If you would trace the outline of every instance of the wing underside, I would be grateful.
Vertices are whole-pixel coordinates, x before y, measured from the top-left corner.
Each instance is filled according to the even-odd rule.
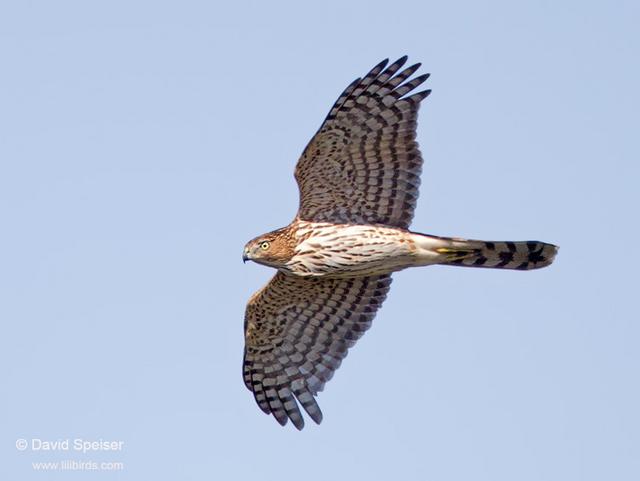
[[[418,196],[422,160],[416,139],[417,113],[421,101],[429,94],[430,90],[411,93],[428,78],[428,73],[409,79],[421,65],[417,64],[401,70],[407,58],[403,57],[387,67],[387,61],[381,62],[364,77],[353,82],[340,96],[330,111],[324,123],[305,149],[296,167],[295,175],[300,191],[300,203],[298,217],[303,220],[322,222],[383,224],[407,229],[412,219]]]
[[[299,406],[317,423],[321,422],[322,414],[315,398],[346,356],[347,352],[371,325],[372,320],[387,295],[391,281],[390,275],[344,279],[303,278],[277,273],[268,284],[251,298],[245,314],[245,348],[243,374],[246,387],[252,391],[259,406],[265,413],[272,414],[282,426],[290,419],[298,430],[305,425]]]

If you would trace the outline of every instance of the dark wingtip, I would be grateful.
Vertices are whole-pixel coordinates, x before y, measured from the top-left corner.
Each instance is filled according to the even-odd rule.
[[[404,66],[408,59],[408,55],[404,55],[398,59],[394,62],[392,64],[389,68],[395,72],[397,71]]]
[[[289,418],[285,415],[276,415],[276,413],[274,412],[272,412],[273,416],[280,425],[284,427],[288,422]]]
[[[289,414],[289,418],[294,426],[298,431],[300,431],[304,428],[305,424],[304,420],[300,413],[298,412],[294,414],[290,413]]]
[[[431,88],[427,90],[421,91],[413,94],[409,97],[407,97],[407,99],[411,99],[411,101],[418,102],[420,102],[430,95],[432,92]]]
[[[389,58],[385,58],[377,64],[374,68],[374,69],[378,68],[382,69],[388,64],[389,60]]]
[[[359,77],[355,79],[348,85],[346,90],[347,90],[352,87],[353,87],[359,83],[362,79],[363,78]]]
[[[307,410],[307,413],[316,424],[320,425],[323,419],[323,415],[322,412],[316,404],[316,409]]]

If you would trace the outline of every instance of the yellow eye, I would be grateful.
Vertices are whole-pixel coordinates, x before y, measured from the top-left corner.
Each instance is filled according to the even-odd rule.
[[[260,247],[262,250],[266,250],[269,249],[270,245],[271,244],[267,241],[263,241],[260,245]]]

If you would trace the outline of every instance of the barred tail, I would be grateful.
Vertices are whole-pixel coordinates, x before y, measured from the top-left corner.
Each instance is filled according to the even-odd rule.
[[[558,246],[538,241],[482,241],[420,235],[423,240],[420,247],[428,247],[432,254],[437,253],[436,263],[450,265],[456,265],[470,267],[501,268],[506,269],[528,270],[536,269],[548,266],[553,262],[558,250]]]

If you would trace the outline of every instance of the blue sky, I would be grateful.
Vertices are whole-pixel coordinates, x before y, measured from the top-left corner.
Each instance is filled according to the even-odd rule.
[[[638,211],[639,8],[636,2],[321,2],[39,2],[0,3],[0,427],[0,479],[259,479],[630,480],[640,479],[640,413],[637,255]],[[392,291],[369,332],[352,351],[319,399],[326,420],[298,432],[261,413],[241,380],[242,326],[245,301],[273,274],[268,268],[240,261],[246,240],[289,222],[297,209],[297,189],[292,174],[297,158],[343,88],[383,58],[405,55],[422,63],[434,93],[422,104],[418,135],[425,161],[421,194],[413,228],[428,233],[494,240],[542,239],[562,247],[554,266],[529,273],[438,267],[396,273]],[[16,439],[75,439],[124,441],[123,451],[94,453],[17,451]],[[38,473],[31,463],[62,460],[122,462],[123,471]]]

